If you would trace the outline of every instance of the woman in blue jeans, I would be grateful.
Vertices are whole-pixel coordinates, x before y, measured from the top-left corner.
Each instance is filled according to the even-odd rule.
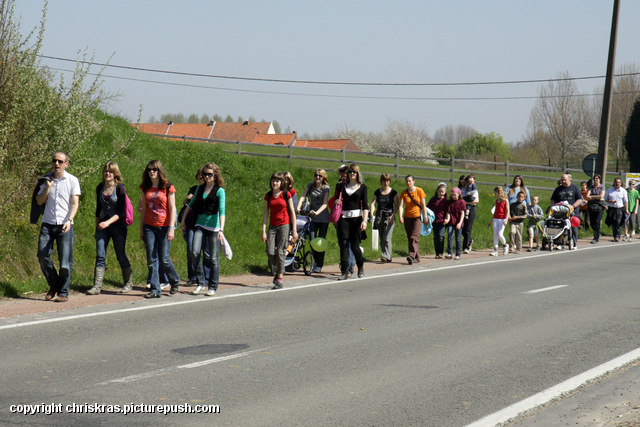
[[[174,238],[174,226],[176,219],[175,189],[171,183],[167,181],[165,172],[159,160],[151,160],[144,171],[140,188],[142,192],[140,202],[142,218],[140,232],[140,237],[145,243],[147,258],[147,266],[151,275],[150,291],[144,298],[161,298],[161,292],[158,269],[160,265],[166,274],[170,284],[170,295],[177,293],[180,279],[173,265],[169,255],[170,249],[170,243]]]
[[[122,293],[129,292],[133,286],[131,279],[132,272],[130,263],[125,252],[127,233],[127,226],[125,220],[125,205],[126,190],[122,182],[122,177],[117,164],[113,162],[107,162],[102,171],[103,179],[96,189],[96,205],[95,218],[96,226],[94,236],[96,240],[96,257],[94,279],[94,285],[86,294],[91,295],[97,295],[101,292],[106,266],[105,258],[109,240],[113,240],[113,244],[117,259],[122,270],[123,284]]]
[[[191,259],[192,249],[192,245],[194,233],[194,229],[182,229],[182,234],[186,244],[187,255],[188,275],[189,283],[188,281],[187,286],[193,286],[197,285],[197,279],[196,272],[193,266],[194,265],[200,262],[200,256],[198,256],[198,261],[194,264]],[[209,253],[209,244],[206,238],[203,242],[203,253],[202,261],[205,277],[209,277],[211,267]],[[187,208],[195,193],[199,185],[194,185],[189,190],[186,198],[183,203],[184,207],[184,211],[179,221],[183,219]],[[198,169],[195,177],[199,184],[200,185],[206,183],[202,175],[202,167]]]
[[[201,172],[205,183],[199,186],[185,211],[181,224],[181,230],[186,230],[185,222],[190,210],[194,209],[197,215],[192,244],[191,262],[197,278],[197,285],[191,294],[198,295],[206,290],[205,296],[215,296],[219,283],[219,243],[223,238],[225,223],[225,212],[226,200],[224,187],[225,183],[218,166],[212,163],[208,163],[202,167]],[[211,267],[209,276],[205,277],[203,265],[199,262],[204,241],[208,242],[209,250],[209,260]]]

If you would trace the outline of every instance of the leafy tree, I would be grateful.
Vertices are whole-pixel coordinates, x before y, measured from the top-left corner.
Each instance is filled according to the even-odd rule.
[[[205,113],[204,112],[200,119],[200,123],[202,124],[206,124],[210,122],[211,120],[209,116]]]
[[[382,152],[397,154],[409,157],[429,157],[433,156],[432,141],[424,124],[416,125],[406,120],[388,119],[383,132],[382,141],[378,146],[374,148]]]
[[[257,122],[256,118],[252,115],[247,119],[250,122]]]
[[[213,119],[216,122],[223,122],[224,120],[220,115],[216,114],[214,114]]]
[[[436,157],[443,158],[457,157],[457,145],[444,143],[440,143],[434,147],[434,153]]]
[[[224,120],[225,123],[234,123],[235,121],[232,117],[232,116],[228,114]]]
[[[200,123],[200,120],[198,115],[194,113],[193,113],[189,115],[187,119],[187,123],[191,124],[195,124]]]
[[[625,147],[627,151],[630,162],[630,170],[636,172],[640,171],[640,97],[635,102],[628,124],[625,137]]]
[[[245,121],[242,116],[238,116],[237,123],[243,123]]]
[[[281,126],[276,120],[273,120],[272,125],[276,134],[280,134],[282,133]]]
[[[468,159],[488,154],[496,155],[501,157],[504,159],[509,159],[510,155],[510,149],[509,145],[505,143],[502,136],[494,132],[484,134],[478,133],[460,142],[457,148],[457,158]]]
[[[148,123],[158,123],[158,122],[154,115],[153,115],[149,118]]]
[[[176,123],[185,123],[186,121],[185,117],[183,113],[171,114],[172,113],[168,114],[162,114],[161,117],[161,122],[166,124],[167,123],[171,122]]]

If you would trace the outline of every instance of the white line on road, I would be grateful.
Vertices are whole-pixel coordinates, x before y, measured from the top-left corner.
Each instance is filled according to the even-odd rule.
[[[166,303],[156,303],[152,305],[122,309],[111,310],[54,318],[44,319],[4,325],[0,326],[0,330],[36,325],[105,315],[128,312],[169,307],[179,305],[187,304],[219,301],[223,299],[257,295],[267,293],[296,291],[296,290],[314,287],[333,285],[348,284],[357,281],[362,281],[390,277],[396,278],[398,276],[426,273],[436,271],[461,268],[474,267],[479,265],[523,261],[534,259],[539,257],[569,255],[576,253],[572,251],[559,252],[555,251],[553,252],[536,254],[523,257],[506,258],[475,262],[414,269],[408,271],[391,273],[352,279],[340,282],[333,280],[281,289],[276,291],[270,290],[261,290],[253,292],[246,292],[237,294],[225,295],[213,298],[201,298],[189,300]],[[580,247],[578,251],[601,249],[614,246],[592,246],[590,247]]]
[[[567,396],[571,394],[581,387],[586,386],[636,361],[640,358],[640,347],[610,361],[605,363],[532,396],[472,423],[465,427],[485,427],[498,426],[534,411],[538,408],[553,401]]]
[[[215,358],[184,365],[169,367],[147,372],[110,380],[96,384],[99,385],[107,385],[117,383],[126,383],[157,376],[186,369],[190,369],[224,361],[235,359],[258,352],[265,351],[270,347],[261,349]]]
[[[522,292],[522,294],[533,294],[537,293],[542,292],[553,290],[569,286],[567,285],[557,285],[559,286],[555,286],[544,288]]]

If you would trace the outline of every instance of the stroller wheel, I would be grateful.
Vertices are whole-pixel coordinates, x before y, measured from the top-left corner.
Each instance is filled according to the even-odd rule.
[[[311,275],[315,266],[315,261],[313,257],[313,253],[310,251],[305,254],[303,265],[303,268],[305,275]]]

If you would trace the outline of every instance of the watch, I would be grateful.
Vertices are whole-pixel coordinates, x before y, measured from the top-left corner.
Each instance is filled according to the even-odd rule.
[[[74,222],[73,219],[69,218],[68,220],[73,226]]]

